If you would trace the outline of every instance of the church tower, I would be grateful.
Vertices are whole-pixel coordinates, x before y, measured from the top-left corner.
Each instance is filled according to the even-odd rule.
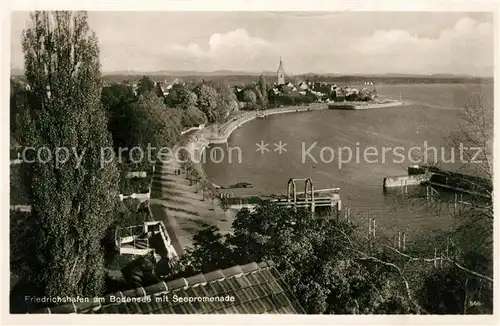
[[[279,67],[277,73],[277,83],[278,85],[282,85],[285,84],[285,73],[283,63],[281,57],[280,58],[280,62]]]

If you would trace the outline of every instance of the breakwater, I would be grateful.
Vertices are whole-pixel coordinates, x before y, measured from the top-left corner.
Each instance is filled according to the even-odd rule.
[[[457,193],[467,194],[487,199],[491,199],[491,195],[493,188],[490,180],[486,178],[442,169],[434,166],[419,165],[415,165],[408,168],[408,174],[400,176],[388,177],[383,178],[383,189],[398,187],[404,188],[408,186],[413,186],[417,185],[430,186],[439,188]]]
[[[400,101],[390,100],[386,100],[386,102],[382,102],[378,103],[378,102],[373,103],[367,102],[337,102],[329,103],[328,106],[329,109],[348,110],[362,110],[382,108],[401,106],[405,105],[405,103]]]
[[[418,175],[406,175],[391,177],[387,177],[383,178],[383,188],[384,190],[388,188],[399,187],[413,186],[420,185],[430,180],[430,175],[424,174],[420,174]]]

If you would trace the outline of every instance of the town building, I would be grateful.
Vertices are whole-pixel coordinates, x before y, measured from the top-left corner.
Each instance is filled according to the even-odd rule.
[[[307,83],[305,82],[300,82],[299,84],[299,88],[304,91],[309,89],[309,87]]]
[[[162,259],[166,259],[170,260],[177,257],[177,253],[172,244],[167,231],[162,221],[149,221],[142,224],[144,225],[139,225],[124,227],[118,227],[115,236],[115,243],[121,255],[144,256],[152,253],[157,263]]]

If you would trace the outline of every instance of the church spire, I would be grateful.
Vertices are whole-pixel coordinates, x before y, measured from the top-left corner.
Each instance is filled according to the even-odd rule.
[[[285,75],[283,63],[282,58],[280,55],[280,60],[279,67],[277,73],[277,84],[280,85],[285,84]]]

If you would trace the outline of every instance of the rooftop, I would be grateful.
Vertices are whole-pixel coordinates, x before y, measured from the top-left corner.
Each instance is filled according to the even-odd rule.
[[[131,314],[260,314],[264,313],[277,314],[301,314],[305,312],[293,295],[272,261],[266,261],[258,264],[254,262],[242,266],[238,265],[225,269],[160,283],[143,288],[138,288],[105,296],[103,301],[91,300],[87,303],[72,303],[44,309],[37,311],[37,313],[44,313]],[[190,298],[195,302],[181,301],[174,298]],[[122,298],[121,302],[113,302],[112,297]],[[221,300],[229,297],[234,297],[234,300]],[[206,299],[199,301],[195,298]]]

